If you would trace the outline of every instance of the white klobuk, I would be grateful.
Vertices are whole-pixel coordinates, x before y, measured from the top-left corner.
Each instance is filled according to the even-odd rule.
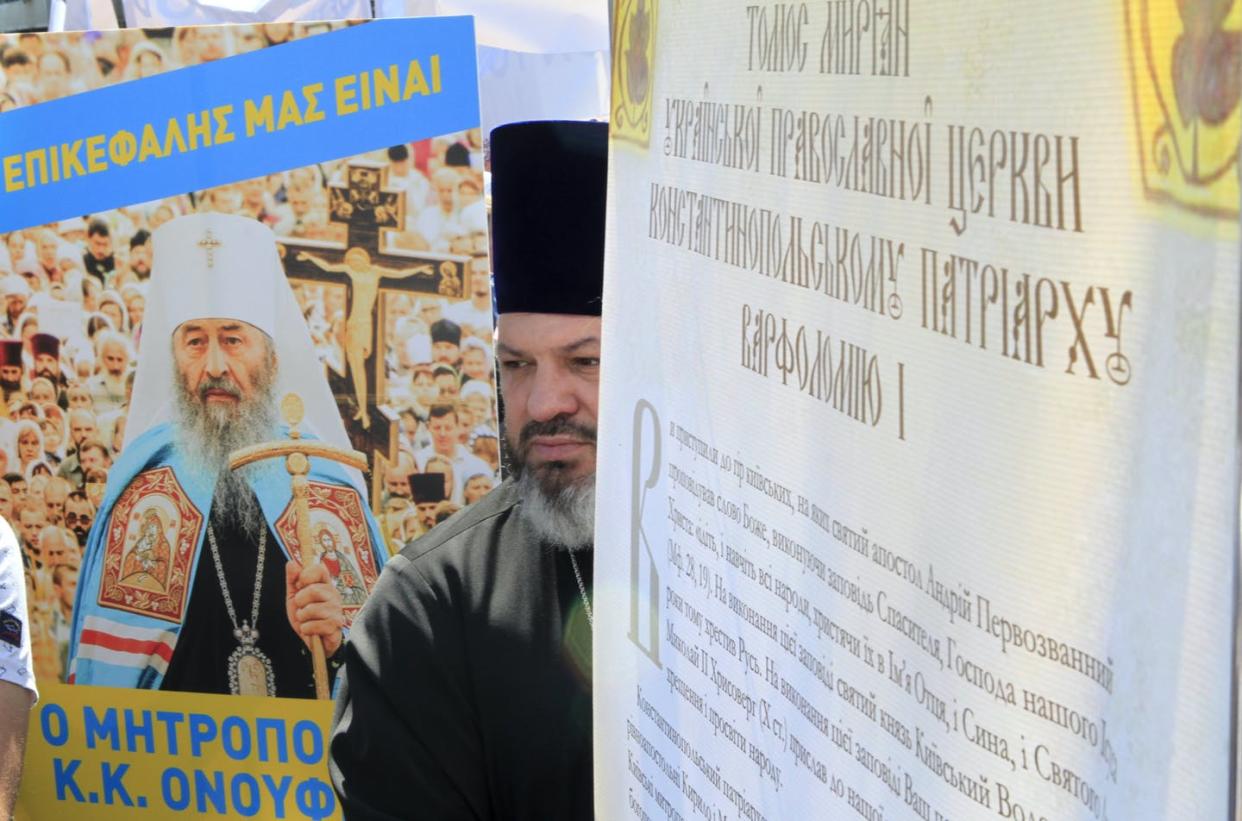
[[[153,233],[153,260],[147,309],[140,335],[141,351],[126,430],[126,445],[150,428],[175,418],[175,378],[171,344],[173,332],[186,321],[198,319],[234,319],[248,323],[267,334],[275,347],[278,376],[274,388],[276,400],[293,391],[303,398],[306,419],[301,428],[338,447],[348,447],[348,438],[320,361],[315,354],[309,332],[284,271],[273,232],[255,219],[223,214],[205,213],[179,217],[164,224]]]

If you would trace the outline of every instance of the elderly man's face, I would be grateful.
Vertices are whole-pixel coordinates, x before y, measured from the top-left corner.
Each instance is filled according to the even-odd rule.
[[[103,346],[101,351],[105,372],[114,377],[119,377],[123,375],[126,367],[128,358],[123,346],[115,342],[109,342]]]
[[[98,438],[98,427],[93,417],[87,414],[70,414],[70,435],[75,448],[88,438]]]
[[[385,488],[389,495],[393,497],[409,498],[411,494],[407,472],[398,466],[387,470],[385,476]]]
[[[235,412],[240,400],[254,398],[256,386],[261,380],[261,371],[272,366],[265,335],[251,324],[231,319],[201,319],[187,322],[178,327],[173,336],[174,359],[188,392],[206,405],[223,407]]]
[[[60,525],[63,521],[67,494],[60,485],[50,486],[46,487],[44,496],[46,512],[50,523]]]
[[[545,487],[563,487],[594,474],[596,453],[595,441],[598,411],[601,322],[600,317],[525,313],[501,314],[498,324],[498,346],[501,388],[506,408],[505,433],[518,462],[541,478]]]
[[[61,533],[57,530],[49,531],[40,539],[40,552],[44,566],[51,567],[66,563],[68,559],[68,550]]]

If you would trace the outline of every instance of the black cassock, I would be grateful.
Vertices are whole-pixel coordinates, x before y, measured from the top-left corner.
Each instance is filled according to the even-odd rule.
[[[481,501],[436,528],[389,562],[352,630],[346,650],[331,742],[331,773],[347,819],[414,818],[442,821],[501,819],[593,819],[590,658],[591,636],[568,553],[542,545],[519,515],[513,483],[507,481]],[[576,553],[585,584],[590,591],[592,556],[590,550]]]
[[[160,689],[165,690],[229,694],[228,659],[240,644],[234,634],[208,540],[204,535],[182,631]],[[280,697],[315,698],[312,657],[308,649],[290,625],[286,611],[286,565],[288,561],[272,531],[268,528],[264,566],[261,580],[257,646],[270,660],[274,673],[275,695]],[[258,542],[235,526],[212,515],[210,521],[215,534],[237,622],[250,621],[258,559]],[[329,663],[329,677],[335,671],[341,651]]]

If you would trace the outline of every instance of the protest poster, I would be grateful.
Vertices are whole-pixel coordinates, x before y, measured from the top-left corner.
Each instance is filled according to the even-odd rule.
[[[283,602],[306,585],[319,585],[347,627],[389,556],[499,481],[489,262],[473,24],[459,17],[358,23],[316,22],[3,36],[0,45],[31,70],[9,74],[0,119],[0,205],[3,377],[0,514],[13,521],[23,549],[40,702],[33,714],[18,817],[37,819],[62,810],[84,818],[202,813],[252,817],[338,817],[326,770],[326,733],[342,629],[322,634],[323,676],[315,672],[318,649],[298,631],[310,618]],[[251,428],[254,463],[226,473],[231,431]],[[235,496],[221,496],[225,475],[238,477]]]
[[[597,507],[595,694],[596,807],[610,815],[660,818],[1119,819],[1232,817],[1237,546],[1239,87],[1234,48],[1242,18],[1239,4],[1133,0],[1108,4],[897,0],[759,4],[620,0],[616,6],[598,498],[625,501]]]

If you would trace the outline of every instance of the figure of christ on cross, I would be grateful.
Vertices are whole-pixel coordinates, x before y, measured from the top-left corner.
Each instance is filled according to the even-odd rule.
[[[365,362],[370,355],[373,335],[372,315],[377,299],[381,277],[402,279],[418,275],[433,277],[436,271],[431,263],[422,264],[406,269],[392,269],[373,263],[369,253],[362,248],[354,247],[347,250],[341,263],[331,263],[319,256],[303,251],[298,252],[296,259],[312,263],[323,271],[348,275],[351,285],[352,299],[346,326],[345,353],[359,407],[354,417],[367,430],[370,426],[370,417],[367,407],[368,389]]]

